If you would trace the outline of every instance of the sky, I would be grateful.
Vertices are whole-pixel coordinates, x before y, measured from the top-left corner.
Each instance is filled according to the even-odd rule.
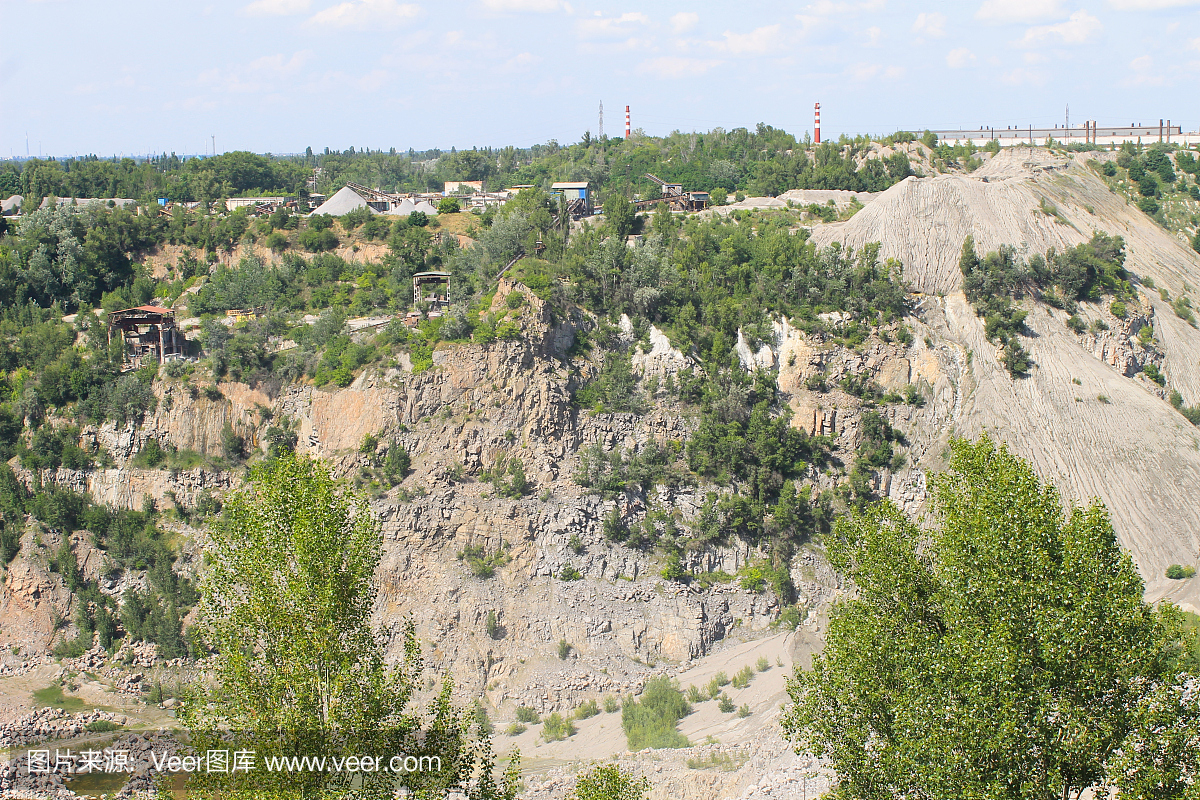
[[[821,102],[823,137],[908,130],[1062,124],[1068,104],[1073,127],[1091,118],[1103,125],[1154,124],[1167,117],[1191,132],[1200,127],[1200,0],[798,0],[741,0],[687,3],[661,0],[231,0],[227,2],[123,0],[0,0],[0,157],[212,152],[236,150],[283,153],[349,148],[445,149],[578,141],[587,130],[597,135],[599,104],[604,103],[604,133],[623,136],[625,105],[631,106],[633,128],[653,135],[770,124],[801,136],[812,129],[814,103]]]

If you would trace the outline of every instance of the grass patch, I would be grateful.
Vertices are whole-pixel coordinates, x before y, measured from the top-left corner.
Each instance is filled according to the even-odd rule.
[[[60,684],[53,684],[45,688],[34,691],[32,695],[36,705],[40,707],[48,707],[61,709],[69,713],[78,713],[91,707],[80,698],[65,695]]]
[[[79,795],[97,797],[115,795],[129,780],[131,774],[122,772],[108,773],[96,771],[78,774],[66,782],[66,788]]]

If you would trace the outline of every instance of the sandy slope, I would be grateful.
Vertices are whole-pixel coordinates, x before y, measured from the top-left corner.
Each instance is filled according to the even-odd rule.
[[[1038,151],[1011,149],[970,175],[906,180],[883,193],[848,222],[816,227],[812,236],[821,244],[837,241],[856,246],[880,240],[882,255],[900,259],[914,290],[942,295],[923,299],[923,319],[942,342],[970,354],[970,365],[959,379],[963,397],[952,410],[949,431],[914,431],[914,436],[976,435],[986,430],[1008,443],[1077,503],[1097,496],[1107,504],[1122,542],[1128,547],[1147,582],[1148,598],[1169,596],[1200,609],[1200,581],[1167,581],[1162,572],[1171,563],[1197,564],[1200,540],[1200,433],[1140,378],[1126,377],[1091,352],[1065,326],[1066,313],[1037,305],[1027,323],[1033,335],[1023,341],[1036,363],[1029,377],[1013,382],[996,359],[996,347],[984,339],[982,323],[961,294],[961,276],[957,264],[963,239],[971,233],[981,252],[1012,243],[1030,254],[1086,241],[1096,229],[1123,236],[1127,243],[1127,268],[1141,279],[1148,277],[1175,297],[1200,284],[1200,257],[1108,188],[1083,162]],[[1143,289],[1144,299],[1153,307],[1155,334],[1164,353],[1163,368],[1169,387],[1180,391],[1188,404],[1200,403],[1200,333],[1176,316],[1154,289]],[[938,469],[942,448],[930,448],[919,466]],[[1096,317],[1099,306],[1084,310]]]

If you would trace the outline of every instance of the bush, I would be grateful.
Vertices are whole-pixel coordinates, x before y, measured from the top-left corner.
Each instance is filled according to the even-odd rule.
[[[574,715],[576,719],[581,720],[587,719],[600,714],[600,709],[599,705],[595,699],[591,699],[578,706],[575,710]]]
[[[614,713],[620,710],[621,706],[620,702],[616,697],[610,696],[605,696],[603,705],[605,713]]]
[[[765,672],[769,670],[770,666],[768,659],[764,656],[760,656],[756,663],[756,667],[759,672]]]
[[[572,648],[570,644],[564,639],[560,639],[557,648],[558,656],[560,660],[565,660],[569,655]]]
[[[99,733],[109,732],[122,729],[121,725],[109,720],[98,719],[87,723],[84,727],[90,732]]]
[[[718,707],[722,713],[731,713],[735,711],[737,707],[735,702],[731,698],[724,694],[721,694],[719,698]]]
[[[478,578],[487,579],[494,576],[496,567],[502,566],[508,563],[509,558],[502,548],[492,553],[488,553],[483,546],[469,546],[457,554],[458,560],[463,561],[470,569],[473,575]]]
[[[456,198],[447,197],[441,200],[438,205],[437,209],[439,214],[448,214],[459,213],[461,209],[460,201]]]
[[[577,729],[573,722],[555,711],[543,721],[542,736],[545,742],[562,741],[577,733]]]
[[[626,702],[622,712],[622,726],[627,736],[629,749],[634,751],[649,748],[680,748],[690,746],[690,742],[676,728],[678,721],[691,712],[691,707],[675,682],[662,675],[647,682],[639,701]]]
[[[338,236],[330,229],[317,230],[310,227],[299,234],[298,241],[301,247],[310,252],[316,253],[334,250],[339,244]]]
[[[741,689],[748,687],[754,676],[755,672],[751,666],[747,665],[734,676],[731,682],[734,688]]]
[[[508,726],[505,730],[506,735],[510,736],[510,737],[519,735],[523,733],[527,730],[526,726],[520,723],[514,722]]]
[[[521,706],[516,709],[515,714],[516,719],[522,723],[533,724],[537,724],[541,722],[540,716],[536,710],[525,706]]]
[[[558,577],[560,580],[568,582],[580,580],[584,576],[573,565],[567,564],[562,567]]]
[[[650,783],[645,777],[635,777],[632,772],[626,772],[613,763],[597,766],[579,778],[568,800],[645,800],[649,797]]]
[[[715,699],[721,693],[721,689],[731,682],[724,671],[720,671],[712,678],[707,685],[708,697]]]
[[[1166,379],[1157,366],[1152,363],[1147,363],[1142,368],[1142,372],[1151,380],[1161,386],[1165,386]]]
[[[1110,306],[1110,310],[1113,315],[1121,319],[1125,318],[1127,310],[1125,304],[1120,301],[1114,301]]]
[[[1172,564],[1165,570],[1165,576],[1170,579],[1177,580],[1186,579],[1194,577],[1197,569],[1193,566],[1185,566],[1177,564]]]
[[[1075,315],[1070,316],[1066,322],[1067,327],[1075,333],[1080,334],[1084,333],[1086,329],[1086,325],[1080,317],[1076,313]]]
[[[748,704],[743,704],[738,710],[738,716],[741,718],[746,718],[752,715],[752,710]]]

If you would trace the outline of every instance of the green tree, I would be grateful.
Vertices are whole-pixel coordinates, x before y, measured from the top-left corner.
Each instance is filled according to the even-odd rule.
[[[633,232],[634,221],[636,214],[636,209],[630,201],[622,195],[615,194],[606,199],[603,207],[607,223],[616,238],[622,241]]]
[[[843,797],[863,798],[925,797],[1062,798],[1105,779],[1105,763],[1135,724],[1133,711],[1151,681],[1169,676],[1178,623],[1171,606],[1158,612],[1142,601],[1143,585],[1129,556],[1119,546],[1106,510],[1099,502],[1064,513],[1057,491],[1040,483],[1031,466],[985,437],[976,442],[953,440],[949,470],[934,481],[933,506],[939,525],[926,536],[891,503],[879,503],[841,523],[829,552],[832,564],[858,587],[857,595],[834,609],[825,649],[809,670],[793,677],[784,727],[800,749],[829,757],[837,772]]]
[[[1110,763],[1110,781],[1120,789],[1123,796],[1148,800],[1194,800],[1200,796],[1200,723],[1200,683],[1194,677],[1175,683],[1162,683],[1142,698],[1135,711],[1135,728]]]
[[[210,797],[245,791],[311,798],[346,789],[347,772],[268,772],[263,767],[268,756],[343,756],[391,753],[441,758],[441,770],[362,774],[365,796],[390,797],[398,783],[431,796],[454,784],[471,785],[471,797],[513,798],[516,785],[507,779],[503,790],[494,785],[490,738],[480,731],[471,709],[454,706],[449,679],[426,711],[414,708],[413,693],[421,688],[422,657],[411,622],[405,628],[403,664],[391,671],[384,662],[379,633],[369,624],[375,593],[371,581],[380,557],[381,531],[364,498],[336,482],[323,464],[289,453],[250,469],[248,487],[227,502],[224,515],[212,530],[212,565],[205,578],[201,628],[203,641],[215,650],[214,672],[219,690],[197,687],[183,709],[196,748],[217,747],[217,731],[232,732],[234,746],[256,751],[258,769],[238,775],[196,775],[196,789]]]
[[[637,776],[631,771],[626,771],[614,764],[606,764],[597,766],[579,777],[570,796],[570,800],[645,800],[649,795],[650,782],[643,776]]]

